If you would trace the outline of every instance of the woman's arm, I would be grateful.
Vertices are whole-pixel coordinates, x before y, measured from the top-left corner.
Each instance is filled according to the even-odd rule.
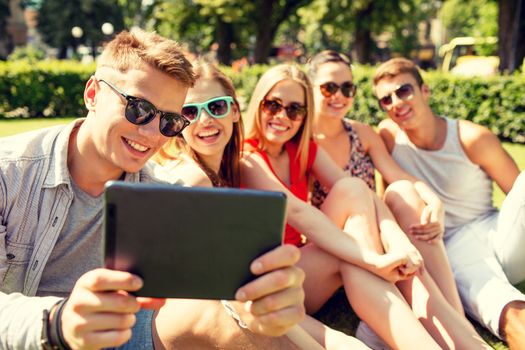
[[[333,160],[327,152],[322,149],[322,147],[318,147],[317,152],[312,168],[312,174],[325,188],[330,189],[337,181],[346,176],[344,172]]]
[[[413,182],[417,181],[417,178],[411,175],[401,168],[393,158],[387,149],[381,137],[368,125],[359,123],[359,125],[356,129],[365,150],[371,158],[376,168],[380,173],[387,184],[400,180],[408,180]]]
[[[257,189],[284,192],[287,196],[287,205],[288,223],[297,230],[305,235],[316,245],[344,261],[357,265],[374,273],[388,280],[398,280],[397,267],[405,264],[408,260],[405,254],[400,253],[381,255],[371,252],[362,251],[354,238],[346,234],[319,210],[300,200],[281,184],[268,167],[260,155],[253,153],[244,157],[241,161],[241,173],[244,186]]]

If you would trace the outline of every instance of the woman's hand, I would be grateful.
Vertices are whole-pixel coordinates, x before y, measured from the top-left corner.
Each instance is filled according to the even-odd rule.
[[[364,253],[364,259],[369,267],[368,270],[386,280],[393,283],[410,278],[417,270],[421,266],[419,262],[418,256],[420,256],[416,249],[417,255],[412,252],[410,253],[402,249],[394,249],[383,254],[378,254],[371,251]]]
[[[399,256],[405,256],[406,260],[397,268],[403,279],[408,278],[415,274],[419,268],[423,266],[423,258],[418,250],[410,241],[400,228],[396,227],[391,227],[390,230],[381,232],[381,238],[385,252],[388,254],[393,254]]]

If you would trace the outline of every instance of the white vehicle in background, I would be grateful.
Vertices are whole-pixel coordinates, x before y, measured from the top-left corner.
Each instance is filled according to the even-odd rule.
[[[441,68],[442,71],[465,76],[490,76],[498,74],[499,58],[496,54],[497,50],[497,37],[485,37],[481,38],[467,37],[457,37],[440,47],[439,51],[439,55],[442,59]]]

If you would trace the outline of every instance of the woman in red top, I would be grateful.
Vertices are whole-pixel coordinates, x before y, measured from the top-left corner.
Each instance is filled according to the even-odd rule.
[[[358,315],[392,348],[435,348],[439,346],[446,348],[489,348],[464,317],[455,311],[445,299],[426,270],[420,267],[421,257],[394,219],[384,203],[375,195],[361,179],[348,177],[324,150],[311,141],[311,125],[314,110],[311,84],[305,74],[296,66],[280,65],[270,69],[261,77],[255,88],[246,113],[247,140],[241,166],[241,183],[245,187],[286,192],[288,199],[288,224],[298,231],[288,229],[286,240],[301,246],[301,258],[298,264],[305,272],[305,304],[308,314],[317,311],[339,287],[344,286],[349,301]],[[318,212],[306,203],[306,193],[311,175],[330,191]],[[398,254],[407,260],[404,265],[385,271],[366,265],[367,254],[379,254],[384,257]],[[407,314],[399,302],[403,298],[393,284],[376,285],[372,287],[374,276],[364,269],[396,283],[421,323],[412,322],[415,318],[413,313]],[[296,241],[300,232],[307,240]],[[356,256],[355,246],[359,247],[361,258]],[[422,322],[428,333],[421,327]]]

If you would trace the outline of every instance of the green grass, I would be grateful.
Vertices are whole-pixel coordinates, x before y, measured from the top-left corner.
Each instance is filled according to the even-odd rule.
[[[503,146],[511,156],[517,163],[520,170],[525,170],[525,145],[519,144],[504,143]],[[494,200],[494,204],[498,207],[500,207],[502,202],[505,197],[504,193],[500,189],[494,182],[494,194],[493,198]]]
[[[359,321],[349,305],[343,291],[339,290],[315,316],[327,324],[348,334],[354,334],[356,328]],[[67,123],[75,118],[66,118],[50,119],[30,119],[26,120],[14,119],[0,119],[0,137],[49,126]],[[516,161],[521,170],[525,169],[525,145],[503,143],[504,147]],[[475,324],[477,331],[489,342],[489,344],[499,350],[508,349],[505,345],[488,332]],[[499,207],[504,199],[504,195],[499,188],[495,184],[494,201],[495,205]],[[517,287],[525,293],[525,281]]]
[[[41,119],[0,119],[0,137],[5,136],[16,134],[21,132],[28,131],[45,127],[67,123],[71,121],[76,118],[43,118]]]

